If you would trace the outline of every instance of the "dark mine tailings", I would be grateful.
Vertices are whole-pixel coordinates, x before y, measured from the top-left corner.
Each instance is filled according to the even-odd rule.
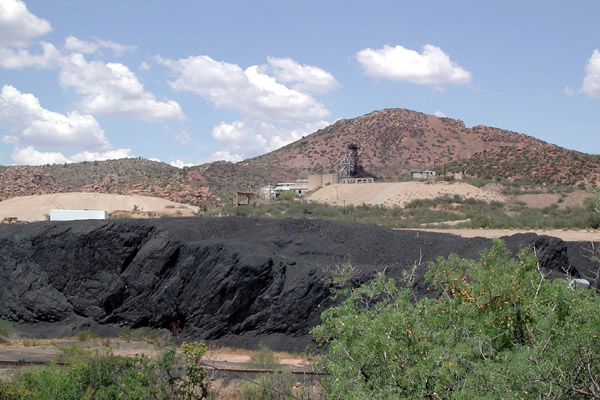
[[[164,328],[183,338],[203,339],[234,346],[255,347],[262,343],[276,349],[299,350],[311,342],[310,329],[320,322],[320,313],[331,305],[329,277],[336,267],[349,259],[359,272],[358,281],[364,281],[380,270],[396,278],[420,261],[413,289],[421,296],[426,290],[423,275],[428,261],[454,253],[466,258],[477,258],[482,250],[491,246],[491,240],[483,238],[466,239],[451,235],[413,231],[396,231],[372,226],[316,220],[275,220],[232,217],[228,218],[171,218],[155,220],[134,220],[51,222],[0,226],[0,318],[17,323],[23,333],[41,335],[71,335],[83,328],[96,330],[102,334],[110,334],[110,326]],[[543,267],[555,277],[565,276],[565,270],[577,278],[595,266],[585,255],[589,245],[529,233],[502,238],[513,252],[523,247],[534,247]]]

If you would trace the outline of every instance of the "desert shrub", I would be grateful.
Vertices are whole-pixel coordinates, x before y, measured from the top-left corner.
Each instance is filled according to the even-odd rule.
[[[257,399],[266,400],[272,400],[299,399],[293,392],[295,381],[295,379],[291,373],[281,372],[283,373],[269,374],[262,374],[252,381],[246,381],[241,384],[239,388],[239,396],[240,400],[253,400]]]
[[[549,280],[538,268],[538,262],[531,250],[523,249],[515,260],[501,241],[496,240],[491,249],[484,251],[478,261],[461,259],[455,255],[438,259],[429,265],[426,279],[440,296],[414,301],[409,290],[400,288],[394,280],[381,274],[368,283],[355,289],[346,288],[347,298],[322,314],[322,323],[311,331],[320,344],[328,344],[328,349],[322,360],[322,366],[327,375],[322,381],[328,399],[385,399],[408,398],[457,399],[539,398],[550,399],[574,399],[595,398],[600,389],[597,379],[600,374],[600,296],[591,289],[569,285],[563,279]]]
[[[0,342],[8,340],[9,337],[14,333],[14,329],[11,323],[7,321],[3,320],[0,320]]]
[[[25,347],[35,347],[38,345],[38,341],[34,339],[26,338],[25,337],[22,341],[22,345]]]
[[[282,192],[281,193],[277,198],[278,201],[289,201],[298,198],[298,194],[295,191],[291,190],[286,190]]]
[[[250,356],[249,362],[251,366],[259,369],[263,369],[274,370],[278,368],[280,364],[279,360],[275,356],[272,351],[265,347],[266,346],[261,346],[259,351]]]
[[[87,330],[81,330],[77,332],[75,336],[77,340],[84,342],[92,340],[97,338],[99,336],[95,333]]]
[[[289,372],[282,368],[279,361],[275,356],[272,351],[262,345],[260,350],[251,356],[249,362],[251,367],[275,371],[274,373],[268,373],[262,374],[251,381],[245,381],[239,386],[238,395],[241,400],[251,400],[256,399],[275,400],[309,398],[301,393],[295,392],[296,378]]]

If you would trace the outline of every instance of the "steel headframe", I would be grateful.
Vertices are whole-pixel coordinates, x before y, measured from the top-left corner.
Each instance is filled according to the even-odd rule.
[[[343,179],[348,178],[357,177],[358,171],[358,149],[359,149],[358,145],[352,143],[348,145],[348,150],[339,163],[338,176]]]

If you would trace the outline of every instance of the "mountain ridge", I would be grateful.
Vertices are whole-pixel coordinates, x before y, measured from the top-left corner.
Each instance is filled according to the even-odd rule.
[[[29,167],[25,166],[0,167],[0,199],[26,195],[73,191],[142,195],[163,197],[173,201],[197,204],[220,204],[236,190],[257,190],[260,186],[307,177],[311,173],[333,172],[351,142],[359,146],[360,163],[365,170],[385,180],[405,180],[414,170],[434,169],[443,175],[482,177],[499,177],[509,180],[528,180],[538,183],[573,185],[588,187],[600,185],[600,155],[592,155],[562,148],[525,134],[483,125],[467,128],[462,120],[431,115],[405,109],[388,108],[350,119],[341,119],[328,126],[274,151],[235,163],[220,161],[180,169],[164,163],[138,158]]]

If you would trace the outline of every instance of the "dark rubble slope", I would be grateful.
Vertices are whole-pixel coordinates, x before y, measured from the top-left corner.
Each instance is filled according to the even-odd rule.
[[[394,231],[373,226],[314,220],[275,220],[232,217],[228,218],[172,218],[168,219],[60,222],[47,222],[24,225],[0,225],[0,318],[18,322],[23,331],[49,335],[71,335],[82,327],[108,333],[108,326],[150,327],[166,329],[180,333],[180,337],[211,340],[221,344],[255,347],[262,342],[276,349],[301,350],[310,342],[309,329],[319,322],[320,313],[330,304],[327,276],[348,258],[360,272],[359,281],[368,279],[374,272],[386,269],[386,273],[396,277],[419,261],[423,263],[454,252],[465,258],[477,258],[482,249],[491,246],[491,241],[483,238],[466,239],[451,235],[408,231]],[[593,267],[593,263],[583,256],[587,243],[567,243],[555,238],[526,234],[503,238],[513,251],[525,246],[535,246],[544,268],[554,270],[559,277],[561,268],[570,267],[575,276]],[[417,269],[417,278],[414,289],[422,296],[427,292],[422,279],[425,266]]]

